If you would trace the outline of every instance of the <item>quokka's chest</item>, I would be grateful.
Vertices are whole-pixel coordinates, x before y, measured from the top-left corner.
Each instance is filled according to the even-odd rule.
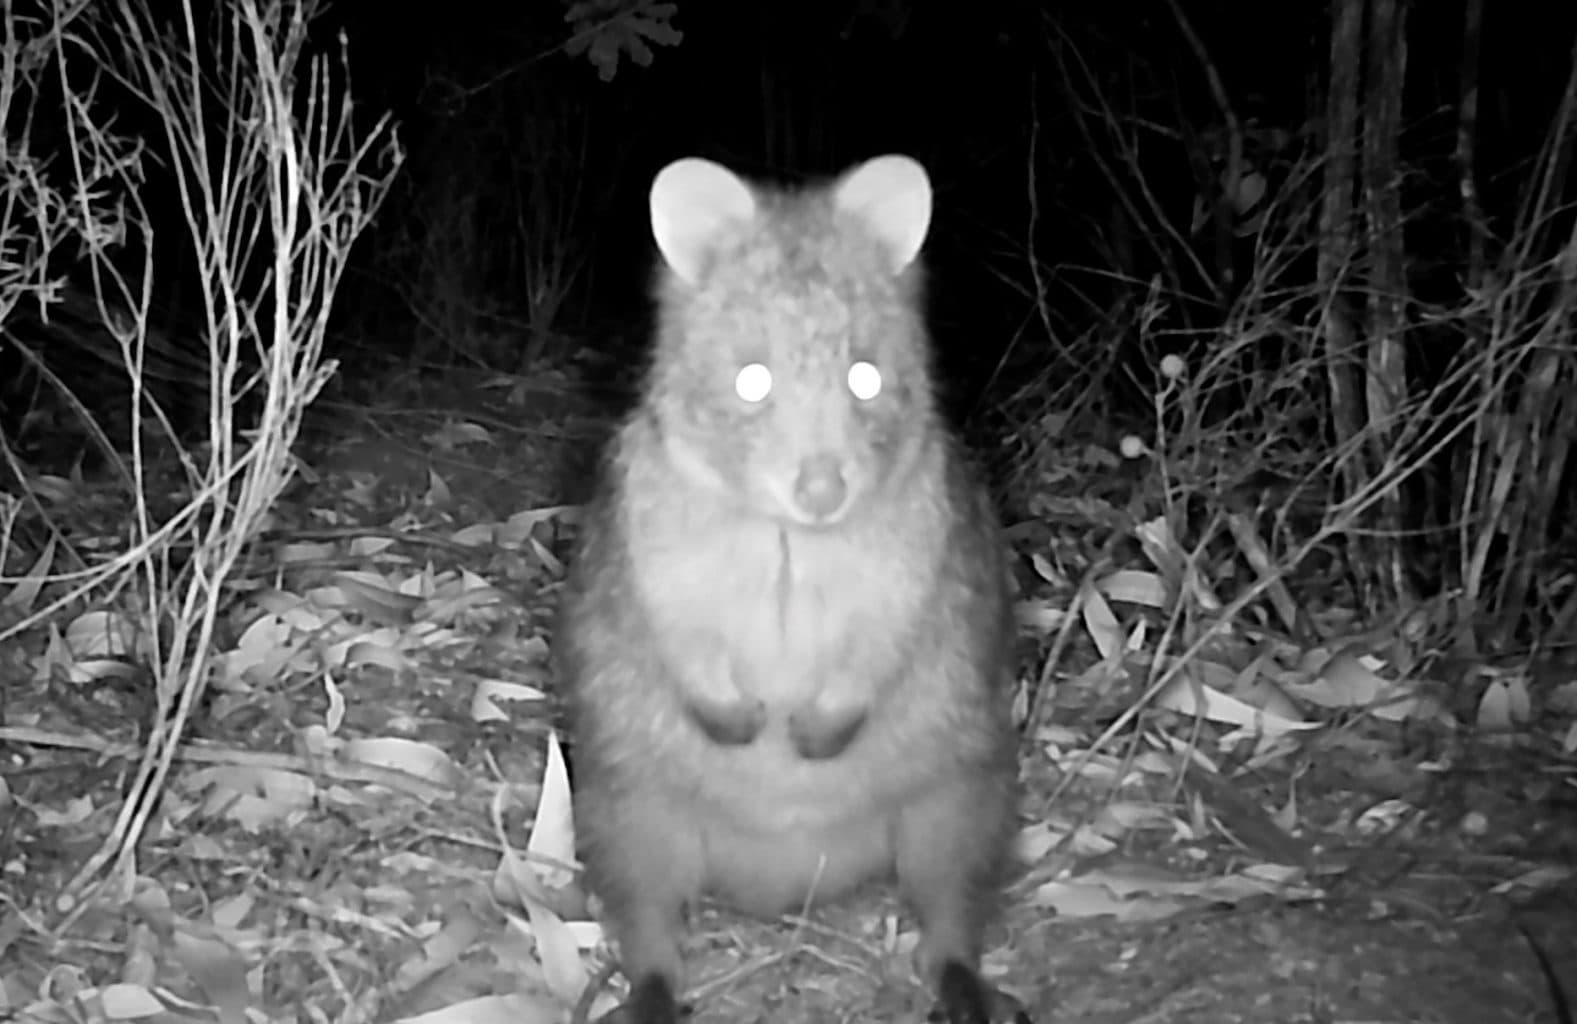
[[[631,550],[636,589],[658,631],[686,635],[698,632],[719,640],[734,658],[753,665],[803,666],[808,670],[845,654],[851,645],[885,644],[893,637],[908,633],[922,614],[939,575],[936,555],[921,544],[891,542],[864,530],[789,531],[772,524],[743,524],[661,543],[635,543]]]

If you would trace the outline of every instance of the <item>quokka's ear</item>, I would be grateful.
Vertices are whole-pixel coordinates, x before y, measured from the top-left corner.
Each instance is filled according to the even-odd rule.
[[[756,213],[756,200],[749,187],[733,172],[714,162],[699,158],[684,158],[667,165],[654,177],[649,198],[652,231],[665,263],[681,279],[693,283],[698,279],[709,253],[721,231],[733,225],[752,220]]]
[[[926,237],[932,213],[932,190],[927,173],[917,161],[904,155],[887,155],[871,159],[846,172],[834,186],[834,206],[841,215],[857,219],[863,227],[888,253],[890,270],[896,274],[904,269],[915,259]]]

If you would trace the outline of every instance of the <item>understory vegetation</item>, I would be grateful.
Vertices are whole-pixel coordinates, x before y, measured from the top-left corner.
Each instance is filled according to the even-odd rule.
[[[1568,822],[1577,775],[1577,479],[1577,24],[1553,16],[1544,38],[1495,49],[1483,1],[1342,0],[1293,6],[1268,58],[1233,40],[1271,29],[1185,0],[1076,13],[1018,4],[968,25],[874,1],[835,17],[767,5],[749,35],[703,0],[542,3],[495,32],[477,11],[398,37],[379,12],[321,10],[315,0],[18,0],[0,14],[0,839],[0,1014],[38,1021],[215,1015],[221,1020],[586,1020],[618,1001],[607,949],[574,871],[573,800],[547,668],[553,598],[601,440],[638,386],[650,316],[646,186],[662,160],[705,149],[751,173],[803,179],[887,150],[911,150],[939,183],[929,310],[948,410],[992,479],[1014,550],[1023,665],[1016,692],[1027,800],[1008,925],[986,965],[1044,1021],[1054,1004],[1102,1019],[1390,1019],[1389,990],[1327,984],[1322,949],[1373,958],[1397,984],[1438,970],[1384,932],[1250,936],[1206,969],[1177,945],[1147,955],[1127,1015],[1100,1002],[1121,936],[1066,942],[1072,928],[1140,925],[1203,906],[1445,904],[1476,921],[1488,899],[1571,900],[1577,833]],[[909,956],[914,937],[886,904],[794,921],[792,932],[707,916],[693,961],[696,1019],[834,1019],[902,1012],[885,969]],[[1561,990],[1523,941],[1569,948],[1519,917],[1495,964],[1419,997],[1464,1021],[1523,1019]],[[1294,945],[1306,953],[1283,971],[1255,957]]]

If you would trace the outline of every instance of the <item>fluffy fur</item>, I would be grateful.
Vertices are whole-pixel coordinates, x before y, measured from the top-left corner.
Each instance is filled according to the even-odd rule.
[[[985,992],[974,970],[1014,820],[1015,743],[1006,707],[1012,632],[996,518],[934,406],[915,259],[930,219],[930,184],[913,160],[888,156],[862,164],[829,186],[792,194],[755,190],[715,163],[686,159],[664,169],[652,186],[652,226],[663,256],[655,358],[640,404],[614,440],[563,596],[556,646],[573,722],[581,851],[633,984],[629,1016],[638,1024],[669,1024],[682,982],[679,944],[684,908],[705,893],[762,916],[840,896],[866,880],[894,876],[922,926],[919,960],[954,1022],[986,1019]],[[760,365],[770,373],[771,391],[754,402],[735,390],[741,368]],[[876,369],[882,387],[873,395],[850,384],[856,363]]]

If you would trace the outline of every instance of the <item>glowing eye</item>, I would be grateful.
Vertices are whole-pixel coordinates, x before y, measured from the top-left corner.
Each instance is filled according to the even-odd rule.
[[[736,393],[742,400],[753,404],[764,400],[772,389],[772,373],[764,364],[752,363],[745,366],[738,371],[734,384]]]
[[[860,361],[853,364],[848,371],[847,382],[849,388],[856,398],[865,401],[872,399],[880,393],[882,386],[881,373],[872,363]]]

